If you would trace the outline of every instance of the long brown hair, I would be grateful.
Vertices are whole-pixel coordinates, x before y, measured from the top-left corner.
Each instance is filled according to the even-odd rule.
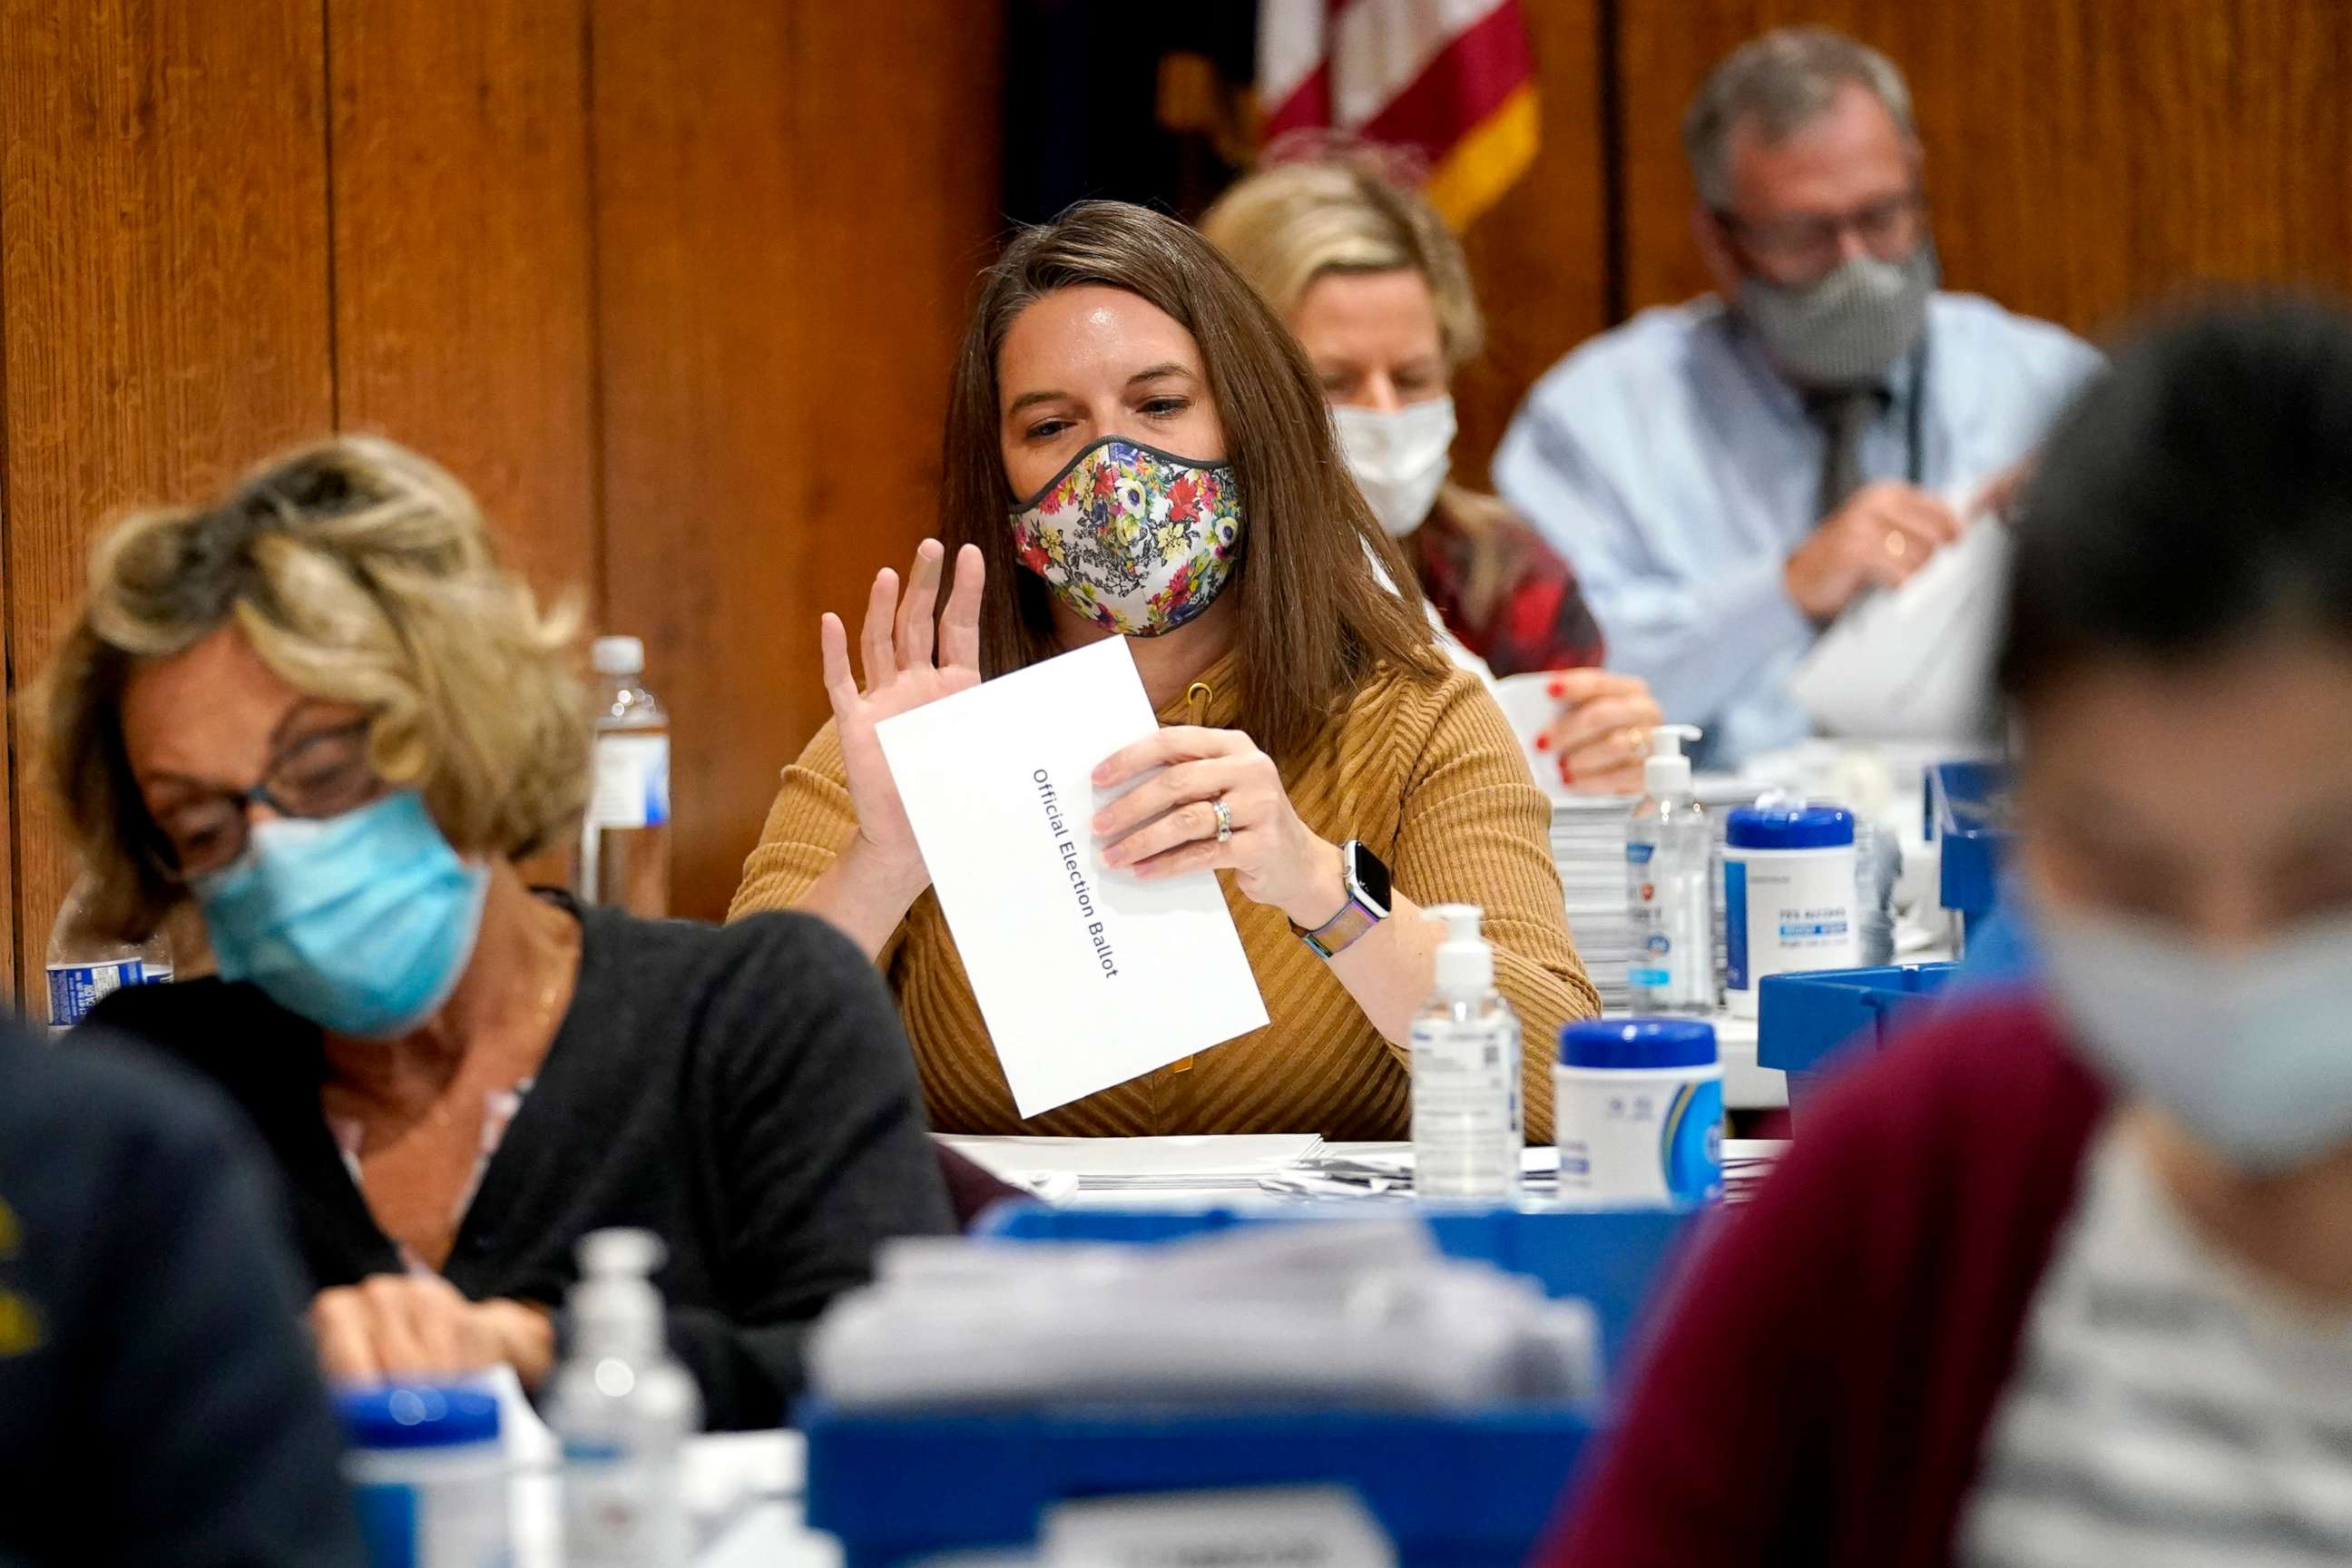
[[[1017,236],[986,275],[960,353],[944,433],[940,536],[952,546],[973,542],[983,551],[992,582],[982,612],[982,664],[991,677],[1061,652],[1045,585],[1019,563],[1008,515],[1013,502],[1002,456],[998,355],[1013,321],[1034,301],[1064,288],[1098,284],[1131,292],[1173,318],[1198,343],[1246,516],[1246,551],[1225,594],[1236,597],[1240,726],[1284,767],[1303,754],[1379,662],[1436,679],[1444,668],[1421,609],[1379,581],[1374,560],[1410,592],[1412,574],[1347,475],[1318,379],[1282,321],[1218,252],[1187,226],[1130,204],[1090,200]]]

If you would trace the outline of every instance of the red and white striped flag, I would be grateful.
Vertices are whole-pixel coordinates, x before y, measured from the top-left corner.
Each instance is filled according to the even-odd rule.
[[[1261,0],[1257,51],[1258,91],[1265,142],[1299,130],[1326,129],[1419,152],[1431,172],[1423,192],[1459,231],[1493,202],[1529,166],[1538,141],[1533,64],[1517,0]]]

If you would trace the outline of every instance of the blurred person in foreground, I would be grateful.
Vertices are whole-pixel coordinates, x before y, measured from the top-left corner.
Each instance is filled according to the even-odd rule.
[[[1753,1206],[1729,1223],[1681,1292],[1603,1459],[1546,1563],[1628,1568],[1702,1563],[2056,1568],[2056,1564],[2294,1565],[2352,1561],[2352,319],[2336,307],[2263,300],[2172,322],[2127,350],[2060,424],[2025,493],[2000,677],[2021,728],[2021,874],[2043,973],[2024,998],[1958,1006],[1835,1084]]]
[[[1240,181],[1206,213],[1200,226],[1286,320],[1322,382],[1351,472],[1384,531],[1398,540],[1444,627],[1498,677],[1558,671],[1551,691],[1561,704],[1559,718],[1534,743],[1553,755],[1561,783],[1591,793],[1640,793],[1649,730],[1664,721],[1643,681],[1605,670],[1602,637],[1569,564],[1504,503],[1449,480],[1451,449],[1456,431],[1452,377],[1481,351],[1485,331],[1462,247],[1433,206],[1358,155],[1349,159],[1284,163]]]
[[[354,1568],[362,1561],[351,1499],[339,1472],[340,1436],[298,1321],[302,1298],[273,1180],[213,1090],[163,1064],[123,1054],[58,1051],[0,1022],[0,1563],[67,1568],[120,1564],[126,1568]]]
[[[1343,467],[1317,376],[1273,310],[1197,231],[1137,205],[1090,201],[1017,237],[984,278],[950,390],[940,531],[958,553],[934,632],[946,551],[926,541],[902,597],[896,572],[878,574],[865,611],[860,688],[839,617],[823,617],[820,641],[834,717],[790,767],[734,902],[737,914],[792,906],[833,919],[880,963],[898,997],[934,1121],[944,1131],[1093,1136],[1317,1131],[1334,1137],[1399,1140],[1409,1134],[1411,1017],[1432,986],[1438,928],[1417,909],[1444,901],[1481,905],[1502,990],[1536,1041],[1599,1005],[1572,943],[1548,837],[1551,813],[1494,697],[1438,651],[1433,627],[1375,571],[1403,566]],[[1161,726],[1096,769],[1099,788],[1146,777],[1091,821],[1108,864],[1141,879],[1214,870],[1272,1022],[1198,1056],[1024,1121],[1016,1108],[875,731],[879,721],[1067,650],[1122,637]],[[1545,1052],[1529,1049],[1523,1063],[1527,1136],[1549,1140],[1551,1093]]]
[[[1667,712],[1707,730],[1702,759],[1721,767],[1804,738],[1811,722],[1782,688],[1821,630],[1861,594],[1901,584],[1959,533],[1976,495],[2003,494],[2059,406],[2097,363],[2096,353],[2058,327],[2012,314],[1982,297],[1940,292],[1918,140],[1905,79],[1884,56],[1826,28],[1775,30],[1741,47],[1716,68],[1688,106],[1682,134],[1696,194],[1691,232],[1717,292],[1678,307],[1654,309],[1576,350],[1536,384],[1515,418],[1493,462],[1497,489],[1575,564],[1618,666],[1648,679]]]
[[[329,1373],[355,1382],[453,1375],[504,1361],[534,1387],[556,1363],[576,1241],[602,1226],[642,1226],[665,1238],[671,1343],[698,1380],[713,1426],[773,1426],[800,1386],[803,1325],[838,1291],[864,1280],[882,1238],[947,1228],[948,1205],[891,1000],[861,956],[824,922],[785,914],[729,927],[642,920],[527,887],[516,862],[575,830],[590,766],[585,707],[563,625],[500,564],[475,501],[445,470],[383,439],[346,437],[286,457],[216,500],[126,518],[93,551],[88,602],[50,678],[48,744],[53,774],[90,876],[92,924],[133,938],[191,899],[201,913],[218,978],[115,992],[93,1019],[159,1044],[225,1089],[261,1132],[292,1198],[315,1296],[310,1317]]]

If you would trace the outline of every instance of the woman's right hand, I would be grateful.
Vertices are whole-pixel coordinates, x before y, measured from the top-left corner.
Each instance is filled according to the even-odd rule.
[[[877,736],[878,722],[980,684],[979,623],[984,572],[982,552],[967,543],[957,557],[949,595],[934,637],[933,622],[945,550],[938,542],[927,539],[919,548],[905,595],[900,597],[898,574],[885,568],[873,584],[861,636],[864,689],[851,673],[845,627],[839,616],[828,612],[820,622],[824,679],[834,713],[859,832],[880,873],[919,889],[929,879]]]

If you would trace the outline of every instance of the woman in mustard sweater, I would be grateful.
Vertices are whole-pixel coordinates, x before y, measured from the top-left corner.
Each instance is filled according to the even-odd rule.
[[[895,992],[938,1129],[1099,1135],[1295,1130],[1348,1138],[1399,1138],[1409,1127],[1409,1019],[1431,987],[1436,931],[1418,907],[1458,900],[1484,907],[1500,985],[1525,1022],[1528,1136],[1550,1138],[1548,1042],[1566,1019],[1592,1016],[1598,1002],[1571,945],[1548,839],[1549,811],[1502,715],[1476,679],[1446,665],[1419,612],[1380,581],[1407,577],[1340,460],[1315,374],[1276,317],[1197,233],[1139,207],[1097,201],[1017,237],[988,276],[960,356],[946,430],[941,531],[958,554],[926,541],[901,598],[896,573],[877,575],[864,620],[862,689],[852,674],[845,624],[826,615],[820,639],[835,718],[789,770],[734,904],[735,914],[791,906],[826,916],[877,959]],[[1165,767],[1095,823],[1108,861],[1145,879],[1215,868],[1265,1001],[1267,1027],[1024,1123],[1019,1118],[874,733],[879,721],[1072,647],[1125,635],[1164,728],[1103,763],[1098,785]],[[953,579],[935,634],[933,617],[943,574]]]

